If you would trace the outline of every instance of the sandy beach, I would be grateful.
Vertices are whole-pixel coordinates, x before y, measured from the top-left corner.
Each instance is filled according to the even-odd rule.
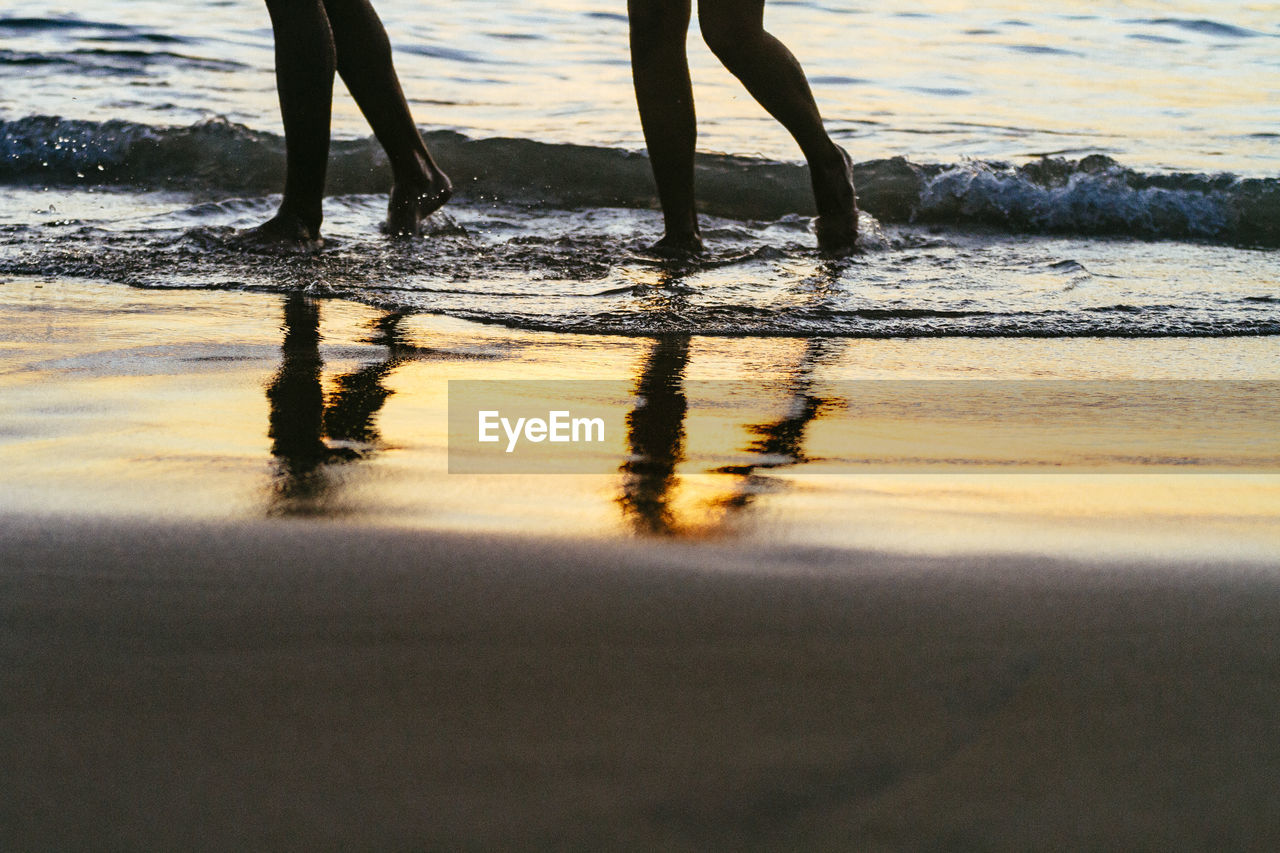
[[[839,418],[815,415],[791,433],[752,428],[790,422],[795,378],[1132,377],[1186,376],[1210,361],[1221,378],[1275,379],[1272,340],[849,341],[815,354],[805,341],[655,340],[519,332],[329,300],[229,291],[162,291],[46,278],[0,283],[0,845],[8,849],[1274,849],[1277,745],[1280,481],[1264,465],[1208,474],[961,475],[858,474],[837,447]],[[665,429],[662,418],[601,451],[606,471],[549,475],[449,474],[448,380],[509,378],[655,380],[675,362],[684,383],[750,374],[781,389],[775,400],[734,410],[700,405],[692,390],[665,468],[628,467],[627,458]],[[804,433],[790,445],[768,444],[770,464],[719,465],[753,438]],[[1230,347],[1234,373],[1204,352]]]
[[[3,532],[3,831],[8,849],[1218,849],[1261,850],[1275,846],[1277,661],[1280,582],[1273,567],[1212,564],[1181,567],[999,558],[946,559],[822,550],[748,549],[717,545],[584,544],[540,539],[392,532],[306,521],[229,524],[97,524],[10,517]]]

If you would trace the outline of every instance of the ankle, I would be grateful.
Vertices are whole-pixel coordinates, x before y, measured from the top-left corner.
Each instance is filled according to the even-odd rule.
[[[822,172],[839,172],[844,170],[846,165],[846,154],[843,148],[828,138],[815,148],[804,152],[811,171]]]
[[[649,251],[664,257],[682,258],[700,255],[704,252],[704,246],[701,236],[697,231],[676,233],[668,230],[661,239],[649,247]]]
[[[674,241],[701,241],[700,231],[696,214],[691,213],[671,216],[664,215],[664,239],[670,239]]]
[[[408,155],[392,160],[393,181],[396,186],[412,191],[428,191],[439,184],[443,175],[426,154],[415,150]]]
[[[318,236],[323,222],[323,214],[321,209],[300,209],[286,201],[281,205],[273,219],[281,228],[294,228],[300,233],[305,233],[311,236]]]
[[[282,232],[296,233],[299,237],[314,238],[319,236],[324,215],[319,211],[311,211],[301,212],[288,205],[282,205],[271,221],[277,229]]]

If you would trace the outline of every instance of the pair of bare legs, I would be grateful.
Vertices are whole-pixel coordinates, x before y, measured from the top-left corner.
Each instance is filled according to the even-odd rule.
[[[802,68],[787,48],[763,28],[764,0],[697,0],[702,36],[715,55],[745,86],[752,96],[791,133],[808,161],[818,214],[815,228],[820,249],[834,254],[853,250],[857,234],[857,211],[849,157],[827,134]],[[640,116],[664,216],[665,235],[653,248],[668,254],[695,254],[702,249],[694,202],[695,111],[685,45],[691,16],[691,0],[629,0],[630,42],[634,82]]]
[[[423,219],[446,202],[452,193],[450,180],[433,161],[413,121],[392,63],[391,46],[381,22],[368,0],[267,0],[275,41],[276,77],[285,133],[287,162],[284,195],[277,215],[245,236],[251,242],[300,248],[319,247],[324,186],[329,147],[334,73],[340,75],[388,156],[393,174],[386,228],[392,234],[417,234]]]

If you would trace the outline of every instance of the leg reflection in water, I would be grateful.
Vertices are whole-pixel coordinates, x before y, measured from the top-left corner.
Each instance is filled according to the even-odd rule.
[[[814,368],[838,354],[844,343],[827,339],[810,339],[798,364],[790,372],[788,409],[783,418],[746,427],[755,438],[742,450],[760,457],[760,462],[718,468],[713,473],[730,476],[729,488],[709,503],[713,511],[704,516],[682,518],[674,508],[674,494],[680,482],[675,470],[685,459],[685,420],[689,406],[683,381],[689,358],[690,337],[682,336],[656,339],[634,390],[639,402],[627,418],[629,459],[621,466],[622,488],[618,503],[638,533],[664,536],[715,535],[731,513],[746,509],[758,496],[779,489],[779,481],[759,472],[806,462],[804,443],[808,426],[838,402],[814,393]]]
[[[336,379],[334,392],[326,399],[322,383],[323,362],[320,352],[320,306],[316,300],[294,293],[284,301],[283,363],[267,389],[271,451],[277,465],[269,500],[270,515],[318,515],[334,513],[333,499],[340,480],[336,466],[366,457],[376,451],[380,438],[375,426],[375,416],[391,393],[382,381],[409,356],[397,330],[402,314],[390,314],[377,321],[373,343],[387,345],[389,356]]]
[[[634,391],[639,403],[626,419],[630,457],[621,467],[623,486],[619,502],[625,516],[629,517],[639,533],[670,535],[678,533],[678,523],[670,507],[670,495],[676,482],[675,469],[683,460],[684,426],[687,404],[683,383],[690,341],[689,336],[673,336],[656,340]]]
[[[748,426],[747,430],[755,438],[744,450],[764,457],[759,463],[722,467],[718,472],[737,476],[739,480],[733,492],[717,500],[716,505],[727,510],[743,510],[760,495],[775,490],[779,484],[775,479],[763,476],[758,471],[791,466],[808,461],[804,451],[805,436],[809,425],[836,404],[835,400],[818,396],[814,392],[813,371],[818,365],[833,358],[845,345],[842,340],[813,337],[807,342],[805,351],[792,373],[789,385],[790,398],[787,413],[778,420]]]

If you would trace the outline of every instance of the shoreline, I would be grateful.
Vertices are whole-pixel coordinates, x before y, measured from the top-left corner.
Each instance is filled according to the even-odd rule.
[[[89,518],[232,521],[268,518],[328,518],[395,528],[547,535],[565,538],[714,541],[932,553],[1074,555],[1098,559],[1262,559],[1279,549],[1280,475],[1246,465],[1210,473],[1136,474],[1122,466],[1068,474],[954,474],[955,466],[905,473],[936,434],[949,436],[941,454],[980,461],[993,435],[1009,435],[997,414],[973,407],[955,424],[919,418],[890,399],[869,417],[858,382],[871,379],[879,387],[912,387],[916,380],[1061,378],[1097,390],[1100,379],[1167,378],[1278,379],[1280,341],[969,340],[636,339],[521,331],[426,315],[390,313],[350,301],[224,290],[161,291],[92,282],[24,280],[0,284],[0,318],[8,332],[0,347],[0,511]],[[591,381],[603,380],[623,397],[609,440],[588,450],[575,474],[452,474],[449,383],[533,378],[590,403]],[[1009,441],[995,465],[1033,461],[1044,448]],[[676,389],[642,413],[634,407],[645,384]],[[1156,456],[1166,448],[1147,438],[1116,452]],[[1033,408],[1015,440],[1046,436]],[[1256,451],[1275,439],[1253,430],[1240,439]],[[877,466],[875,456],[895,453],[905,462]],[[628,468],[638,452],[651,456],[648,468]],[[756,393],[737,390],[747,375],[760,386]],[[1074,420],[1057,431],[1070,440]]]

